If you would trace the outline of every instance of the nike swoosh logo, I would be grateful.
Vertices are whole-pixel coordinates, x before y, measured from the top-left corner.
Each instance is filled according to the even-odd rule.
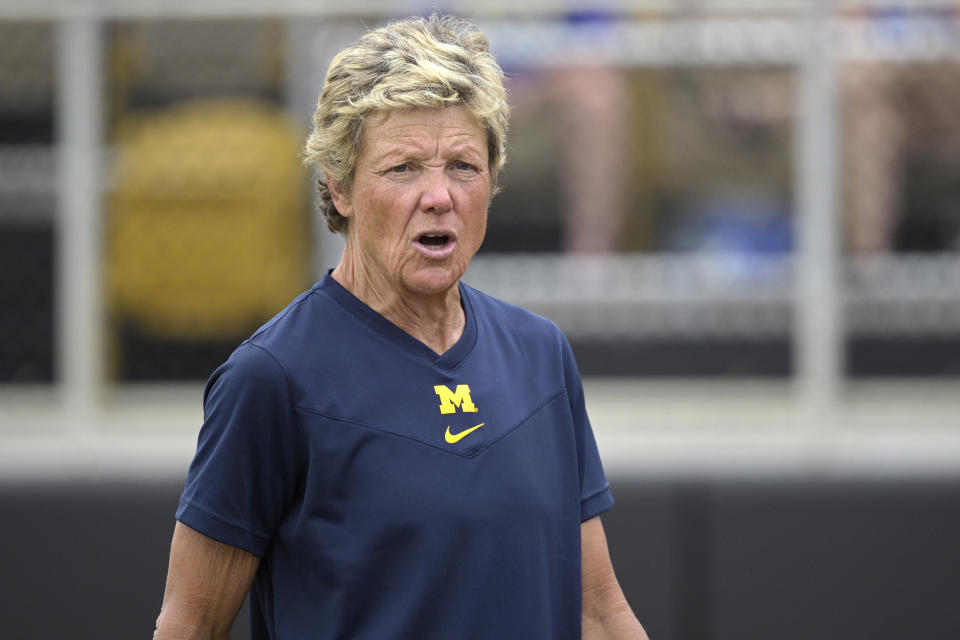
[[[447,428],[445,434],[445,442],[452,444],[456,443],[477,429],[483,426],[486,423],[481,423],[477,425],[456,434],[451,434],[449,425]]]

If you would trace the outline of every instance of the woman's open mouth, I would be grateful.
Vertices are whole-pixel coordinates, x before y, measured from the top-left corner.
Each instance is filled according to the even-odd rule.
[[[428,232],[417,237],[414,244],[422,255],[430,258],[441,259],[449,256],[453,249],[456,239],[454,235],[440,232]]]
[[[429,248],[441,248],[445,246],[449,240],[449,236],[445,235],[425,234],[418,238],[418,242]]]

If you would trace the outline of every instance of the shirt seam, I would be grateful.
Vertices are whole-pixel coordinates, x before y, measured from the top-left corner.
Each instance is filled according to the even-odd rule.
[[[586,502],[603,494],[609,491],[610,485],[607,481],[602,488],[595,491],[581,498],[580,501],[581,503]]]
[[[505,433],[485,447],[470,454],[459,452],[420,440],[411,436],[388,431],[353,419],[329,414],[313,409],[305,407],[295,407],[295,411],[299,413],[306,413],[353,426],[369,430],[389,436],[400,438],[422,446],[429,447],[445,453],[469,459],[473,459],[492,448],[506,437],[513,433],[539,411],[557,398],[566,393],[565,388],[551,394],[548,398],[537,405]]]
[[[481,328],[474,307],[474,301],[472,298],[474,291],[472,290],[468,292],[467,289],[473,289],[464,283],[458,283],[463,285],[461,292],[461,297],[464,303],[464,312],[470,314],[473,320],[472,325],[474,329],[473,336],[473,342],[460,360],[448,369],[448,373],[452,375],[465,365],[475,351],[480,341],[480,332]]]
[[[299,296],[299,300],[296,300],[271,319],[265,324],[254,332],[248,339],[253,345],[252,340],[257,337],[273,328],[283,318],[309,299],[313,295],[318,291],[316,284],[308,290],[304,292]]]
[[[514,433],[532,417],[542,409],[561,396],[566,394],[566,389],[560,389],[538,405],[513,427],[491,443],[486,447],[468,457],[475,457],[491,449],[500,442]]]
[[[289,374],[280,359],[266,347],[256,343],[251,340],[249,343],[252,347],[255,347],[270,357],[278,366],[283,376],[288,396],[288,405],[291,409],[291,413],[297,429],[298,455],[300,465],[300,469],[303,469],[306,462],[306,440],[305,435],[296,407],[293,396],[293,386]]]
[[[201,504],[189,496],[185,495],[180,498],[189,508],[197,510],[209,518],[216,521],[221,524],[231,527],[256,538],[261,541],[269,542],[271,536],[256,531],[241,524],[237,523]]]

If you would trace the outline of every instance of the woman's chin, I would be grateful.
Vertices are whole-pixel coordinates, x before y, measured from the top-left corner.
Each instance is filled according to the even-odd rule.
[[[404,279],[405,288],[412,293],[419,295],[435,295],[444,293],[457,284],[463,272],[449,265],[421,267]]]

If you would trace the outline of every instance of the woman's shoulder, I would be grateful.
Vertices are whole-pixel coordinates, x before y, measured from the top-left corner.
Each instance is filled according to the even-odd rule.
[[[333,338],[334,327],[343,325],[342,320],[332,316],[341,312],[336,305],[322,299],[323,293],[318,283],[295,298],[284,308],[256,330],[244,341],[244,345],[250,345],[266,352],[285,365],[309,356],[308,351],[322,349],[326,338]]]
[[[311,300],[317,295],[318,287],[314,286],[298,295],[283,309],[276,314],[251,334],[248,340],[255,343],[271,342],[285,335],[288,326],[296,323],[300,317],[311,312]]]
[[[562,331],[553,320],[513,303],[495,297],[466,284],[462,283],[479,324],[485,324],[498,326],[514,334],[519,334],[526,338],[537,338],[552,342],[565,341]]]

